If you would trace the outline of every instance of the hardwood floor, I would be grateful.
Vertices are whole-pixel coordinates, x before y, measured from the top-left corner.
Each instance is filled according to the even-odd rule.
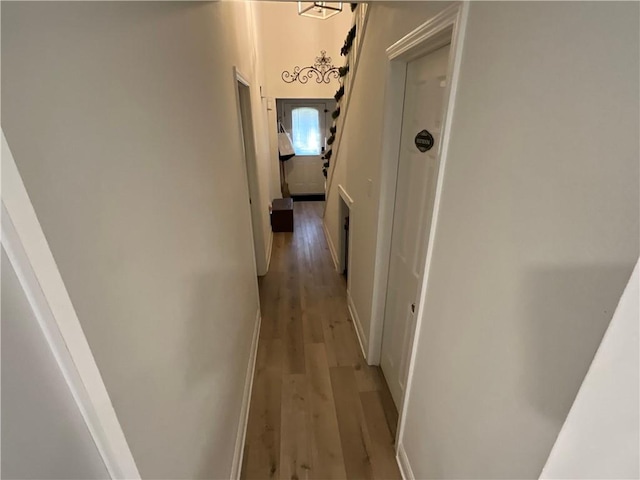
[[[322,228],[322,213],[325,202],[295,202],[294,207],[295,233],[275,233],[270,270],[260,281],[262,321],[241,478],[246,479],[401,479],[395,459],[394,442],[397,419],[396,409],[380,369],[368,366],[363,358],[347,306],[345,280],[335,270]]]

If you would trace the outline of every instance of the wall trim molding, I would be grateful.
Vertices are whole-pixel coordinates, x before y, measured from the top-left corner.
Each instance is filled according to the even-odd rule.
[[[439,48],[451,43],[453,29],[458,18],[461,8],[460,1],[446,8],[429,20],[410,32],[391,46],[387,48],[386,52],[389,59],[394,60],[400,58],[407,62],[436,50]]]
[[[13,266],[50,348],[109,473],[110,477],[116,479],[140,479],[140,475],[125,436],[79,320],[25,187],[3,132],[2,133],[2,238],[2,245]]]
[[[351,315],[360,347],[365,361],[367,361],[367,347],[366,336],[363,329],[362,324],[359,317],[354,303],[349,290],[347,290],[347,301],[348,309]]]
[[[403,480],[414,480],[415,478],[407,455],[403,444],[399,443],[397,448],[396,461],[399,467],[400,472]]]
[[[335,269],[339,272],[339,267],[340,263],[338,258],[336,249],[331,239],[331,237],[328,231],[326,224],[323,219],[322,223],[323,229],[325,236],[330,252],[334,265]]]
[[[235,480],[240,478],[243,459],[244,449],[250,408],[250,404],[256,364],[261,322],[261,313],[259,308],[256,316],[249,360],[247,370],[245,377],[245,383],[240,417],[234,450],[234,454],[231,474],[230,479]]]
[[[340,196],[345,202],[349,206],[350,210],[353,207],[354,201],[347,192],[344,187],[340,184],[338,184],[338,188]]]

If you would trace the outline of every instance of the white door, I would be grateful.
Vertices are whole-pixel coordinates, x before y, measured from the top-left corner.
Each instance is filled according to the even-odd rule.
[[[396,405],[400,408],[405,386],[408,365],[415,327],[415,310],[425,264],[429,232],[431,225],[438,167],[438,157],[449,49],[448,45],[409,63],[407,69],[401,141],[397,182],[384,322],[381,366]],[[430,143],[429,134],[434,139],[431,149],[422,152]]]
[[[322,156],[327,146],[325,141],[328,137],[328,127],[330,115],[336,102],[326,100],[310,100],[308,101],[283,101],[281,112],[281,120],[286,131],[290,134],[296,156],[285,162],[285,171],[290,193],[294,195],[304,195],[325,194],[324,188],[325,178],[322,172],[323,164]]]

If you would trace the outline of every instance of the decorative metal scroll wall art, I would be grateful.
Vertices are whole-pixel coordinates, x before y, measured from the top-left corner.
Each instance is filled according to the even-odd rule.
[[[308,83],[310,79],[315,78],[316,83],[321,84],[323,83],[328,84],[334,79],[338,79],[340,76],[339,68],[332,64],[332,59],[326,55],[326,51],[322,50],[320,56],[316,57],[314,65],[305,67],[295,66],[292,72],[287,71],[283,71],[281,76],[283,81],[287,83],[292,83],[296,81],[302,84]]]

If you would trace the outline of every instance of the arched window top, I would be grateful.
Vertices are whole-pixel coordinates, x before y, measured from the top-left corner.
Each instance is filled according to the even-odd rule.
[[[292,110],[292,142],[296,155],[307,156],[321,155],[322,140],[321,138],[319,110],[308,107],[297,107]]]

